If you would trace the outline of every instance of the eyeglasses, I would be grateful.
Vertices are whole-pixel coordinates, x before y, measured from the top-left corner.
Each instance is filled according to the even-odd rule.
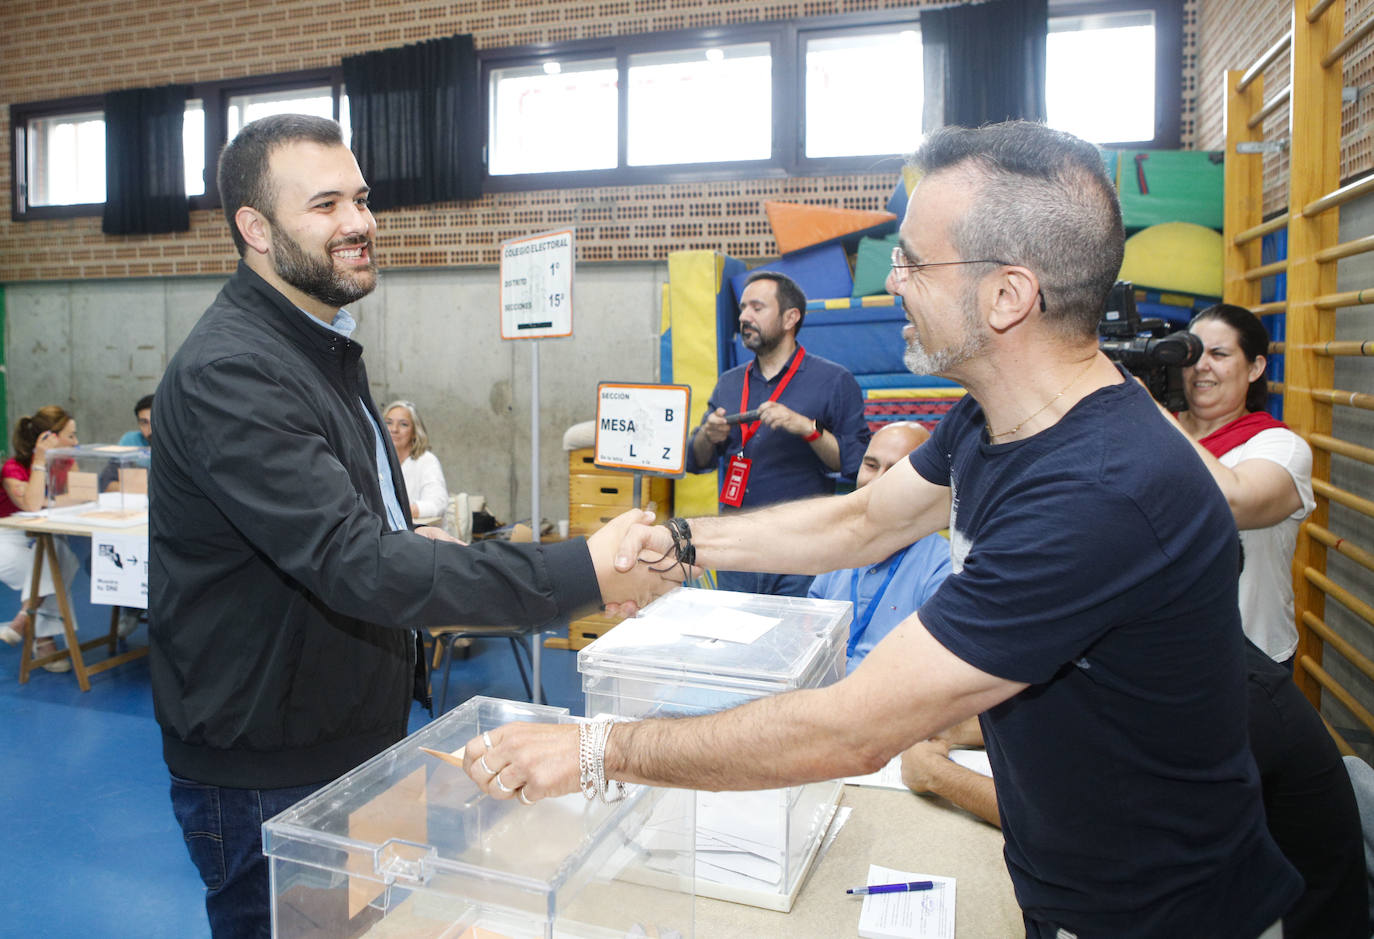
[[[988,263],[1010,267],[1011,262],[994,259],[977,259],[937,262],[914,263],[909,261],[904,251],[899,245],[893,248],[891,259],[891,267],[896,285],[900,286],[908,280],[912,271],[918,272],[930,267]],[[1046,312],[1046,304],[1043,291],[1038,290],[1040,312]]]

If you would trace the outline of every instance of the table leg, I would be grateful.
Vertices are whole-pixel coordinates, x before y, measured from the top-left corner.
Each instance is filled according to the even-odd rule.
[[[120,620],[121,607],[112,605],[111,610],[110,627],[108,637],[108,655],[112,656],[117,652],[118,632],[118,628]]]
[[[36,640],[35,631],[37,610],[40,604],[39,587],[41,580],[42,566],[46,549],[45,543],[40,536],[35,536],[34,558],[27,601],[22,602],[28,613],[28,625],[22,646],[20,674],[19,680],[21,684],[27,683],[30,674],[36,666],[34,652]]]
[[[70,656],[82,691],[86,692],[90,690],[88,671],[82,655],[82,648],[77,636],[66,585],[61,572],[58,557],[52,535],[45,533],[39,536],[46,543],[50,571],[67,642],[67,652]]]

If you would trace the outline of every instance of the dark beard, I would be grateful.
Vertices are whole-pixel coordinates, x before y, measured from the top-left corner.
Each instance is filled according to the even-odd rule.
[[[342,244],[359,244],[367,246],[369,251],[369,263],[367,268],[351,274],[336,270],[332,256],[326,253],[324,260],[306,253],[296,241],[274,224],[272,230],[273,263],[275,271],[284,281],[307,295],[332,308],[341,308],[366,296],[374,290],[377,282],[377,267],[375,257],[371,257],[371,246],[367,239],[360,236],[333,243],[329,247],[336,247]]]

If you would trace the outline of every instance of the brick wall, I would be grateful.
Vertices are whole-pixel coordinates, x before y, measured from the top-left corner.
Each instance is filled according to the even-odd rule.
[[[455,0],[371,0],[367,5],[331,0],[6,0],[0,8],[0,106],[177,82],[189,83],[338,65],[343,56],[458,33],[473,33],[479,49],[728,24],[920,7],[937,0],[783,0],[749,3],[720,0]],[[763,211],[764,200],[779,199],[880,210],[894,184],[894,172],[797,178],[553,190],[488,195],[472,203],[388,211],[379,220],[379,251],[386,266],[429,268],[496,264],[500,241],[568,224],[577,225],[579,262],[659,260],[672,250],[712,247],[746,259],[774,256],[777,251]],[[0,282],[228,274],[236,256],[219,212],[192,212],[190,232],[175,235],[109,237],[100,233],[100,218],[10,222],[10,186],[0,189]],[[8,107],[0,107],[0,165],[10,172]]]
[[[1287,33],[1291,25],[1293,0],[1198,0],[1198,33],[1202,37],[1197,56],[1196,128],[1194,142],[1198,149],[1222,149],[1224,145],[1224,111],[1225,71],[1232,69],[1246,70]],[[1342,179],[1348,179],[1374,170],[1374,87],[1374,49],[1367,40],[1345,56],[1344,85],[1363,90],[1355,102],[1345,105],[1342,116]],[[1286,153],[1266,155],[1264,209],[1266,215],[1286,209],[1288,160]],[[1290,58],[1285,51],[1263,72],[1265,100],[1289,86]],[[1346,31],[1374,14],[1374,0],[1345,0],[1345,23]],[[1288,109],[1284,105],[1267,118],[1264,125],[1265,140],[1279,140],[1288,137]]]

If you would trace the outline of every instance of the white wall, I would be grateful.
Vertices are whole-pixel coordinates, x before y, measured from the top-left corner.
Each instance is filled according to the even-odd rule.
[[[445,271],[384,271],[377,291],[351,309],[360,323],[355,337],[364,345],[372,392],[380,407],[396,397],[418,404],[452,490],[486,494],[493,512],[503,521],[528,517],[530,496],[530,344],[499,339],[497,270],[488,268]],[[153,390],[167,361],[222,286],[223,278],[20,283],[5,287],[9,429],[20,415],[57,402],[74,413],[83,442],[110,442],[134,426],[132,406],[140,396]],[[666,263],[582,265],[574,282],[574,337],[541,341],[541,515],[550,520],[567,517],[567,469],[560,442],[568,425],[594,417],[597,381],[657,379],[661,283],[667,279]]]

